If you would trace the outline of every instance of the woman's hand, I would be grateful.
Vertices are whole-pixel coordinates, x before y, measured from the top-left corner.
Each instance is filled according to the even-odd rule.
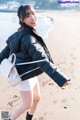
[[[72,82],[68,81],[62,86],[64,87],[68,85],[71,85],[71,83]]]

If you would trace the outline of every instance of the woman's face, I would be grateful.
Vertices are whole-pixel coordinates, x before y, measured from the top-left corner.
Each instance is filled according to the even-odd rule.
[[[36,18],[35,11],[32,7],[29,11],[29,12],[28,16],[27,14],[23,21],[25,24],[33,28],[35,28],[37,23]]]

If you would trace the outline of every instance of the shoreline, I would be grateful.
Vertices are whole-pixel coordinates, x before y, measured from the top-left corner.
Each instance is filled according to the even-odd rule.
[[[2,51],[2,50],[6,45],[6,41],[9,37],[10,36],[13,34],[15,33],[13,32],[17,32],[17,30],[19,27],[18,20],[16,14],[17,13],[12,13],[6,12],[8,13],[3,12],[5,13],[0,13],[0,18],[1,22],[0,27],[1,32],[0,43],[1,41],[0,46],[0,51]],[[38,29],[40,35],[42,35],[45,39],[47,36],[49,35],[47,35],[50,30],[51,32],[51,25],[53,24],[51,20],[51,18],[47,17],[40,16],[38,27],[39,31]],[[47,29],[44,28],[48,27],[47,28]],[[41,18],[41,23],[40,21]],[[6,18],[6,22],[5,20]],[[46,24],[45,22],[46,20]],[[39,16],[38,17],[39,19]]]

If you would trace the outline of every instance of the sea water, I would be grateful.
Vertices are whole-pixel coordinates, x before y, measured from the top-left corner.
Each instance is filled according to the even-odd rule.
[[[12,12],[14,13],[4,12],[0,12],[0,51],[5,47],[6,43],[5,41],[7,40],[9,36],[15,32],[16,32],[19,27],[19,23],[18,18],[16,14],[17,13]],[[37,21],[38,23],[36,28],[39,35],[43,37],[44,39],[48,36],[48,32],[53,28],[53,20],[50,18],[39,14],[35,15],[37,16]]]

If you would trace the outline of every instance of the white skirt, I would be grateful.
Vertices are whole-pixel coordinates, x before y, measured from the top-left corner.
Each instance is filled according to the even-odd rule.
[[[18,86],[18,90],[23,91],[30,91],[34,88],[37,83],[38,85],[38,78],[36,77],[32,77],[34,78],[31,78],[27,80],[22,81],[16,86]]]

